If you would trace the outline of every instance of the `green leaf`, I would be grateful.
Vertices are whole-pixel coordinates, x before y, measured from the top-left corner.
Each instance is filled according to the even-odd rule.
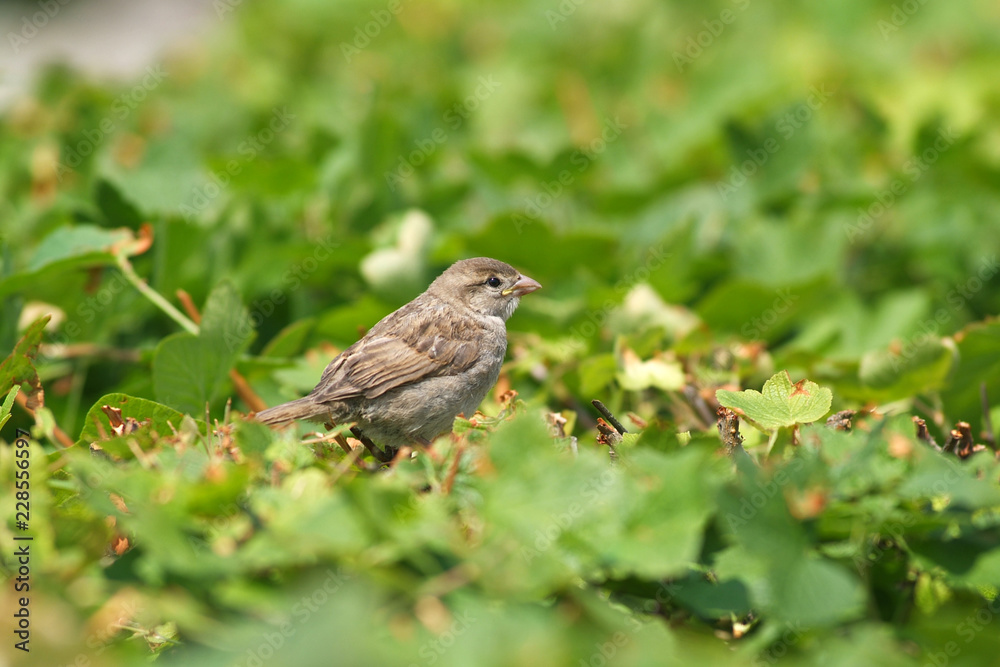
[[[982,322],[971,325],[955,336],[958,356],[956,367],[941,395],[945,413],[952,422],[962,420],[970,423],[974,436],[982,432],[982,414],[981,387],[984,383],[988,389],[990,402],[995,406],[1000,400],[1000,318],[991,318]]]
[[[299,353],[302,349],[309,335],[315,327],[316,319],[311,317],[291,324],[285,327],[274,337],[270,340],[259,355],[265,357],[287,358]]]
[[[632,573],[637,576],[654,579],[678,575],[695,559],[702,544],[705,524],[712,512],[711,498],[717,485],[708,460],[710,452],[690,447],[666,454],[646,449],[637,449],[630,458],[626,472],[624,497],[630,498],[629,508],[618,506],[621,524],[617,530],[608,532],[606,522],[614,520],[614,505],[608,506],[612,513],[601,513],[590,522],[581,522],[580,538],[586,541],[599,555],[600,561],[620,572]]]
[[[11,353],[0,365],[0,387],[17,386],[26,383],[30,386],[28,394],[28,405],[32,407],[44,405],[44,401],[41,384],[34,363],[45,327],[52,315],[45,315],[35,320],[27,329]]]
[[[909,343],[899,352],[887,349],[876,350],[865,354],[860,361],[858,376],[862,386],[859,390],[860,399],[875,402],[888,402],[939,389],[945,381],[952,367],[955,357],[953,348],[939,340],[929,340],[918,345]]]
[[[95,190],[95,199],[105,219],[110,225],[127,227],[135,229],[143,222],[143,217],[134,205],[124,197],[117,187],[106,180],[102,179],[97,182]]]
[[[20,385],[14,385],[9,391],[0,408],[0,431],[11,417],[11,410],[16,396],[20,389]]]
[[[754,424],[766,431],[772,431],[778,428],[810,423],[821,418],[829,411],[832,401],[832,391],[806,379],[793,384],[787,370],[776,374],[766,381],[761,392],[746,390],[738,392],[717,389],[716,396],[722,406],[741,410]]]
[[[122,420],[132,418],[139,422],[150,420],[141,430],[145,436],[154,432],[164,435],[169,435],[179,428],[184,415],[168,406],[150,400],[121,393],[110,393],[103,396],[93,404],[86,415],[83,428],[76,446],[85,446],[92,442],[101,442],[101,446],[117,454],[115,443],[102,439],[102,431],[105,438],[114,434],[109,418],[102,408],[104,406],[121,409]],[[123,453],[129,449],[122,442],[121,447]]]
[[[190,414],[203,414],[207,405],[217,396],[226,378],[230,365],[224,349],[214,348],[196,335],[184,332],[168,336],[157,346],[152,368],[153,387],[157,400]]]
[[[56,230],[46,237],[38,246],[26,270],[36,272],[48,266],[62,262],[71,262],[75,265],[85,264],[112,263],[114,259],[112,248],[133,238],[131,232],[126,229],[111,230],[89,225],[80,225],[73,227],[64,227]]]
[[[778,618],[808,627],[829,625],[858,616],[864,611],[864,594],[857,578],[835,563],[808,555],[790,563],[780,563],[781,569],[772,573],[774,588],[774,598],[770,611]]]
[[[617,365],[615,355],[608,353],[587,356],[579,361],[578,371],[580,378],[580,393],[585,396],[595,396],[615,380]]]
[[[147,237],[137,237],[131,230],[123,228],[111,230],[92,225],[63,226],[53,231],[40,242],[25,270],[14,273],[0,282],[0,296],[27,288],[38,282],[57,277],[64,272],[82,268],[115,265],[116,255],[130,256],[143,253],[148,247],[151,239]]]
[[[741,280],[724,282],[699,302],[697,309],[697,315],[716,330],[736,332],[749,339],[776,340],[786,331],[795,314],[800,310],[803,292],[814,292],[816,288],[795,286],[777,288]]]
[[[159,401],[192,415],[204,414],[206,403],[212,403],[221,393],[236,359],[251,341],[254,333],[245,309],[232,283],[223,282],[214,289],[206,303],[199,335],[180,333],[168,336],[157,346],[152,369],[154,393]]]
[[[200,327],[200,338],[218,347],[226,349],[229,356],[236,357],[253,341],[254,330],[240,296],[234,285],[228,281],[224,281],[214,288],[206,302]]]

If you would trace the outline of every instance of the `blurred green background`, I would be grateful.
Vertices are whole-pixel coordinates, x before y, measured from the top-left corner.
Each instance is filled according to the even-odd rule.
[[[255,316],[257,352],[287,324],[314,317],[303,345],[351,343],[362,328],[422,290],[431,277],[458,257],[488,255],[513,263],[546,287],[525,303],[510,327],[558,342],[569,332],[591,352],[609,348],[591,323],[636,283],[649,283],[660,300],[692,309],[713,331],[815,356],[794,358],[815,375],[814,360],[846,362],[929,331],[942,336],[1000,310],[993,283],[998,245],[996,185],[1000,146],[996,109],[997,7],[984,1],[961,6],[884,4],[618,3],[486,3],[472,8],[458,3],[393,4],[297,2],[268,5],[219,1],[200,44],[189,44],[121,86],[97,85],[67,70],[54,70],[6,112],[3,128],[2,214],[7,274],[25,270],[45,238],[66,225],[153,226],[154,247],[134,261],[138,273],[169,298],[181,287],[200,305],[218,280],[232,280]],[[171,323],[113,274],[59,271],[37,275],[28,290],[8,291],[0,341],[9,349],[17,337],[18,294],[62,309],[65,340],[142,351],[171,330]],[[49,401],[68,430],[78,430],[90,397],[114,388],[151,397],[150,374],[139,365],[81,359],[51,370],[76,379],[64,392],[50,391]]]
[[[151,399],[203,419],[205,399],[218,420],[235,391],[224,371],[201,392],[178,397],[157,354],[180,326],[125,281],[105,252],[109,229],[150,227],[152,247],[131,259],[136,273],[170,302],[183,289],[200,308],[219,283],[230,282],[254,331],[240,339],[231,361],[268,405],[308,392],[328,359],[458,258],[487,255],[509,262],[544,285],[513,316],[506,380],[531,407],[575,415],[581,448],[593,449],[594,397],[672,432],[715,428],[682,399],[685,384],[711,400],[718,385],[758,387],[777,369],[834,388],[834,410],[878,405],[886,412],[924,416],[940,442],[957,419],[969,421],[977,438],[989,439],[979,391],[1000,397],[998,259],[1000,228],[1000,5],[994,2],[656,2],[644,0],[461,3],[453,0],[358,2],[214,0],[194,34],[125,81],[100,80],[72,66],[54,65],[3,110],[0,125],[0,348],[6,355],[35,316],[54,312],[38,366],[52,420],[76,441],[96,400],[111,391]],[[987,664],[996,647],[946,653],[954,633],[927,640],[934,614],[918,621],[873,612],[850,633],[850,623],[782,640],[785,625],[735,655],[710,630],[677,635],[662,622],[630,628],[603,592],[561,585],[463,594],[462,557],[437,544],[409,565],[351,575],[317,621],[299,627],[294,652],[271,664],[435,664],[661,664],[675,660],[775,662],[765,647],[781,646],[804,664],[914,661],[941,653],[953,664]],[[283,605],[313,591],[351,548],[340,543],[303,562],[259,554],[268,583],[222,583],[224,564],[181,575],[140,568],[146,590],[80,584],[42,613],[68,635],[41,638],[64,663],[114,590],[119,601],[164,594],[159,617],[187,625],[187,658],[207,664],[254,664],[236,648],[260,638],[258,625],[240,625],[239,609],[272,632]],[[375,517],[380,482],[357,484],[326,503],[354,503]],[[450,651],[427,647],[464,614],[483,620]],[[950,629],[984,599],[965,590],[944,613]],[[25,24],[16,17],[3,47],[30,50]],[[423,577],[434,582],[411,607],[403,592]],[[74,582],[73,567],[62,561],[46,586]],[[705,489],[716,489],[721,462],[706,458]],[[73,17],[61,9],[36,28],[39,36]],[[4,435],[35,422],[17,409]],[[94,664],[116,664],[118,654],[90,652]],[[925,580],[923,601],[948,597]],[[431,527],[445,509],[435,505],[421,514]],[[996,499],[988,493],[976,510],[995,514]],[[29,23],[44,3],[22,3]],[[404,476],[392,493],[422,485]],[[395,560],[376,549],[363,563]],[[126,642],[121,659],[146,651]],[[617,575],[666,579],[626,568]],[[702,523],[708,509],[688,508]]]

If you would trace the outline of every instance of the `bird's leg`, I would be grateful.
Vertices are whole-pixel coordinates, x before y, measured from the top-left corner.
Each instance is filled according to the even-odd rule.
[[[350,429],[352,433],[372,455],[377,460],[384,463],[391,461],[394,453],[389,447],[386,451],[383,451],[369,439],[362,432],[357,426],[352,426]]]
[[[442,462],[442,458],[435,451],[432,446],[432,441],[428,439],[417,436],[413,436],[413,439],[416,444],[420,445],[418,451],[423,451],[434,462],[439,464]]]
[[[399,463],[399,462],[404,461],[409,458],[412,452],[413,451],[411,447],[404,445],[397,450],[390,464],[390,467],[393,467]]]

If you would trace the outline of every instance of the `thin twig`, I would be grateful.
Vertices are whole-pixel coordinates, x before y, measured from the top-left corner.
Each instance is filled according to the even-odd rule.
[[[743,437],[739,430],[739,419],[737,414],[731,409],[724,407],[720,407],[717,412],[718,417],[717,426],[720,436],[724,444],[726,453],[730,458],[735,459],[739,454],[746,455],[742,445],[743,441]]]
[[[600,400],[595,399],[592,400],[592,404],[601,414],[607,421],[621,436],[628,432],[611,412]]]
[[[384,463],[390,462],[395,454],[389,450],[383,451],[373,442],[365,436],[361,430],[356,425],[349,428],[352,433],[372,455],[377,461]]]
[[[981,445],[975,445],[969,423],[965,422],[958,422],[949,434],[949,438],[943,448],[944,451],[949,451],[955,453],[960,459],[966,459],[974,453],[986,448]]]
[[[119,253],[116,257],[116,262],[124,277],[142,294],[184,329],[190,333],[197,335],[199,331],[198,325],[182,313],[161,295],[147,284],[134,270],[127,257]]]
[[[348,454],[353,454],[355,450],[350,445],[347,441],[342,434],[338,433],[333,436],[334,441]]]
[[[360,448],[351,451],[344,458],[334,469],[329,481],[332,486],[351,466],[357,464],[363,450]]]
[[[129,448],[142,468],[146,470],[151,470],[154,466],[147,454],[140,448],[136,440],[130,437],[131,438],[126,438],[126,443]]]
[[[930,416],[934,424],[941,429],[945,429],[945,420],[944,415],[940,409],[936,409],[926,403],[918,397],[912,398],[914,407],[915,407],[922,412]]]
[[[603,419],[599,417],[597,425],[598,434],[597,443],[605,445],[609,447],[609,457],[612,463],[616,462],[618,457],[615,447],[622,442],[622,435]]]
[[[852,420],[857,413],[853,410],[842,410],[832,415],[826,420],[825,425],[829,428],[849,432],[853,429]]]
[[[49,358],[68,359],[81,357],[86,358],[94,357],[108,359],[115,361],[135,362],[141,360],[141,354],[135,350],[126,350],[104,347],[90,343],[78,343],[80,344],[63,345],[43,344],[39,347],[41,354]]]
[[[703,399],[695,386],[688,384],[683,389],[683,394],[694,408],[703,421],[703,425],[707,428],[714,421],[712,417],[710,408],[704,399]]]
[[[360,448],[355,448],[351,446],[343,435],[339,433],[329,435],[325,435],[317,431],[313,433],[316,437],[303,440],[299,444],[306,445],[323,444],[328,445],[331,440],[340,446],[346,454],[351,455],[356,451],[360,451]]]
[[[927,428],[925,420],[917,416],[913,416],[912,419],[916,429],[916,434],[919,439],[938,451],[942,451],[942,448],[937,444]]]
[[[177,289],[175,294],[188,315],[194,323],[200,326],[201,322],[201,315],[189,294],[184,289]]]
[[[229,376],[238,395],[250,408],[253,412],[259,412],[267,408],[267,404],[254,392],[247,381],[237,369],[233,368],[229,372]]]
[[[348,454],[352,453],[354,449],[347,441],[342,434],[338,433],[333,435],[334,441]],[[316,434],[320,436],[318,440],[306,440],[301,444],[313,444],[317,442],[326,442],[326,436],[324,436],[317,431]],[[338,425],[331,420],[324,423],[324,426],[328,431],[333,429]]]
[[[466,585],[477,578],[480,569],[468,562],[463,562],[448,570],[425,581],[420,587],[421,595],[443,596]]]
[[[445,495],[449,495],[452,490],[459,466],[460,460],[465,450],[463,443],[459,443],[456,447],[455,456],[450,466],[442,487],[442,491]]]
[[[53,423],[53,435],[61,446],[69,448],[75,445],[75,442],[57,425]],[[15,402],[30,416],[35,419],[35,410],[27,406],[27,396],[22,392],[15,394]]]

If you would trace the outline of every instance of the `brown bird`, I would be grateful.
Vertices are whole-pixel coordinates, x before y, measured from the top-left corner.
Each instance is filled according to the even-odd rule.
[[[518,306],[521,296],[542,288],[540,284],[505,263],[489,258],[476,258],[458,261],[436,278],[424,293],[379,321],[367,334],[331,361],[310,395],[257,413],[256,420],[270,424],[302,419],[331,423],[355,422],[359,438],[373,440],[394,450],[411,443],[428,444],[438,436],[450,431],[455,417],[461,413],[471,416],[498,378],[507,347],[506,322]]]

